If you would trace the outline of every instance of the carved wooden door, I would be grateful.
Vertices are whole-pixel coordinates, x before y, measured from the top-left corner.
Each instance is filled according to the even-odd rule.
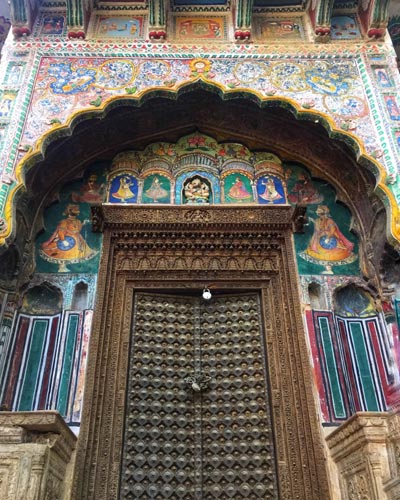
[[[182,499],[186,500],[209,499],[276,499],[278,494],[269,403],[265,349],[262,330],[259,297],[254,293],[218,296],[207,302],[198,297],[144,293],[137,293],[135,298],[123,451],[120,494],[120,499]]]

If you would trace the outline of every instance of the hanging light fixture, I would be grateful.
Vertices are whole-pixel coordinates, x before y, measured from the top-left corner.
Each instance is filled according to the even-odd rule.
[[[202,292],[202,295],[203,299],[208,301],[209,300],[212,298],[212,294],[209,288],[205,287]]]

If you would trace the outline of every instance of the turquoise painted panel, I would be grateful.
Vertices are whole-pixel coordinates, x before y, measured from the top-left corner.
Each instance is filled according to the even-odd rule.
[[[380,411],[379,404],[377,398],[371,370],[370,363],[363,333],[362,327],[360,323],[349,323],[349,329],[355,355],[355,368],[357,369],[359,377],[358,377],[362,387],[361,388],[365,399],[366,411]]]
[[[344,405],[337,368],[331,336],[328,319],[320,316],[318,319],[321,334],[321,338],[325,356],[328,379],[331,392],[332,400],[335,416],[337,418],[345,418],[346,416]]]
[[[294,234],[299,273],[314,275],[318,274],[333,275],[359,275],[358,243],[357,237],[350,232],[352,213],[344,206],[336,202],[336,194],[333,188],[327,182],[311,178],[307,170],[294,163],[289,163],[285,165],[287,181],[288,199],[293,204],[306,204],[308,221],[303,234]]]
[[[32,328],[31,341],[23,382],[19,403],[18,410],[23,411],[28,411],[34,409],[33,407],[36,387],[43,358],[46,347],[46,336],[49,322],[46,320],[35,320]]]
[[[67,409],[69,394],[69,387],[72,373],[75,350],[75,347],[79,322],[79,314],[71,314],[68,318],[65,349],[58,397],[57,408],[61,415],[65,416],[67,413]]]
[[[36,254],[37,272],[54,273],[97,273],[101,240],[101,235],[92,232],[90,221],[90,208],[92,204],[101,202],[104,198],[104,177],[101,173],[104,168],[104,164],[97,164],[92,167],[83,180],[66,185],[59,192],[59,202],[52,205],[45,212],[45,232],[37,238],[36,247]],[[95,174],[95,170],[99,170],[100,174]]]

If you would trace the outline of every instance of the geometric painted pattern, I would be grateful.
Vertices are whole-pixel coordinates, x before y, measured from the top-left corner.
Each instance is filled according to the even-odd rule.
[[[315,361],[314,366],[323,417],[326,422],[333,422],[347,419],[351,415],[359,411],[385,411],[390,387],[394,380],[392,368],[390,360],[391,356],[388,336],[385,327],[380,320],[379,316],[371,316],[367,318],[347,317],[342,317],[327,311],[314,311],[312,313],[312,320],[307,314],[307,321],[313,355]]]

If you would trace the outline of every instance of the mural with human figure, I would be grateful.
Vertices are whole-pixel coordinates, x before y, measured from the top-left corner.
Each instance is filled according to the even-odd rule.
[[[257,188],[258,200],[260,204],[282,204],[286,202],[283,184],[282,180],[275,176],[261,176],[257,181]]]
[[[142,203],[170,203],[171,199],[171,183],[169,178],[164,175],[158,173],[150,175],[144,179],[143,188]]]
[[[19,309],[15,307],[3,323],[0,350],[1,404],[16,410],[57,409],[74,429],[78,429],[80,423],[86,366],[101,245],[101,235],[91,232],[90,208],[103,202],[134,205],[147,204],[171,204],[201,207],[213,204],[249,204],[269,206],[278,204],[307,205],[304,233],[294,235],[298,271],[301,282],[306,323],[313,357],[315,378],[320,396],[321,412],[323,422],[341,422],[357,411],[386,409],[390,389],[400,377],[393,350],[396,340],[390,334],[381,311],[368,290],[350,285],[360,279],[358,238],[351,231],[351,211],[337,200],[336,192],[327,181],[313,177],[304,166],[294,162],[282,162],[275,154],[263,151],[253,152],[238,143],[219,143],[213,138],[196,132],[180,138],[176,143],[157,142],[140,151],[126,151],[117,155],[112,161],[93,164],[83,174],[82,178],[60,187],[45,210],[43,232],[36,237],[36,271],[33,284],[21,299]]]
[[[224,197],[226,203],[250,203],[254,201],[252,189],[251,180],[247,176],[240,173],[234,173],[226,176],[223,181]]]
[[[325,182],[312,179],[308,171],[301,166],[289,163],[286,167],[288,198],[292,204],[307,204],[307,223],[303,234],[295,234],[295,240],[298,262],[298,269],[301,274],[320,274],[357,275],[359,271],[358,244],[356,236],[350,232],[351,220],[351,214],[345,206],[336,202],[335,190]]]
[[[50,206],[45,212],[45,232],[38,237],[36,245],[37,251],[37,271],[42,272],[57,272],[61,273],[74,272],[82,272],[97,273],[101,240],[99,235],[92,233],[90,225],[90,205],[101,202],[104,198],[104,176],[99,179],[97,174],[90,173],[86,178],[62,188],[59,194],[60,201]]]

